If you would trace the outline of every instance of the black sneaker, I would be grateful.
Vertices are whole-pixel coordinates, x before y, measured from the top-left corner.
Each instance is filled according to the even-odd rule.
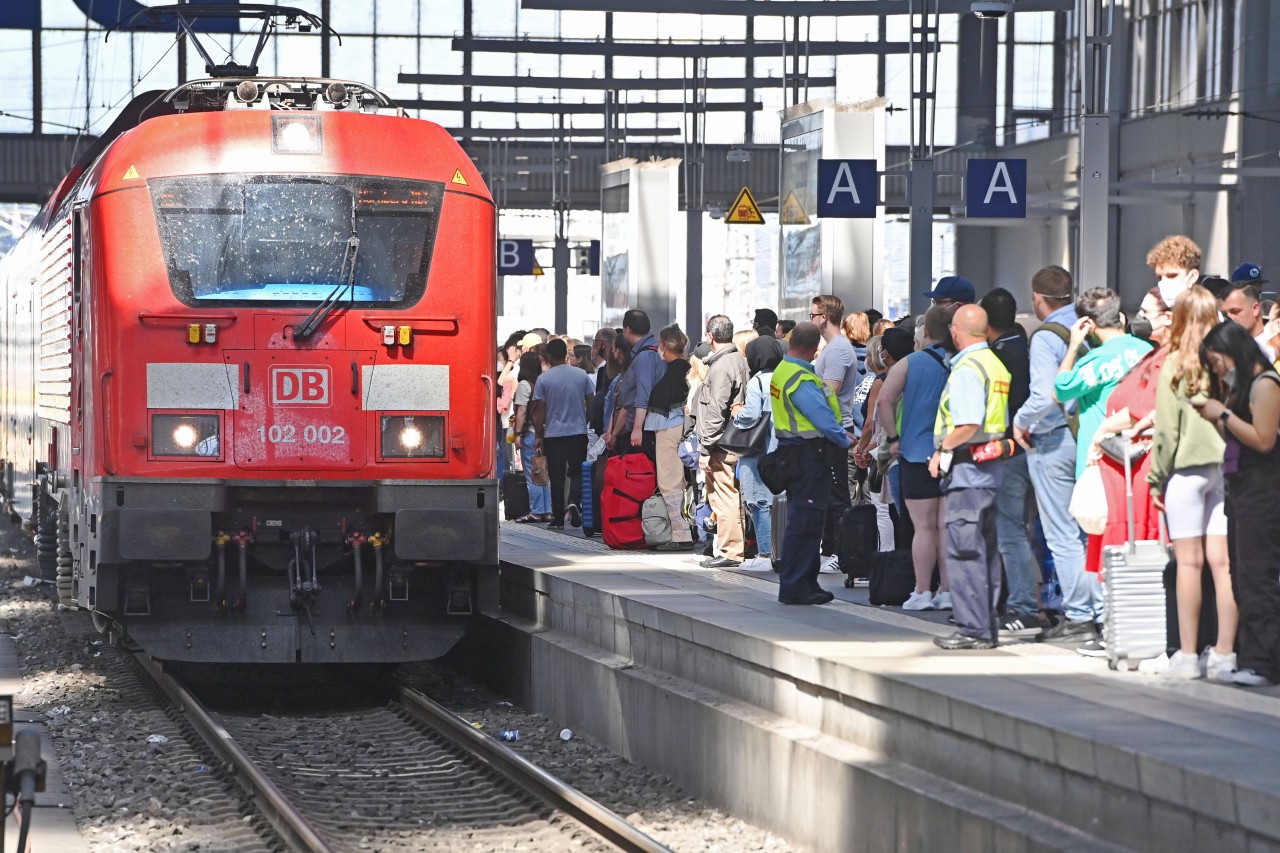
[[[1084,656],[1098,658],[1107,656],[1107,648],[1105,642],[1100,639],[1093,639],[1077,647],[1076,652]]]
[[[1038,642],[1059,642],[1063,641],[1086,642],[1098,637],[1097,625],[1091,621],[1075,621],[1063,618],[1053,625],[1044,629],[1035,637]]]
[[[578,505],[570,503],[567,509],[569,523],[571,527],[578,528],[582,527],[582,514]]]
[[[1002,638],[1033,637],[1050,627],[1046,621],[1038,615],[1024,616],[1015,615],[1006,618],[999,628],[999,633]]]

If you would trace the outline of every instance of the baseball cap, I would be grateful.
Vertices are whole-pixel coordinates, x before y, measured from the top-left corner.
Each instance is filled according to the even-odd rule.
[[[914,350],[914,336],[912,332],[904,328],[897,327],[885,330],[882,336],[882,347],[896,360],[900,360],[911,354]]]
[[[522,348],[528,348],[543,343],[542,339],[538,334],[530,333],[524,336],[517,344]]]
[[[964,303],[973,303],[976,299],[976,289],[972,282],[965,278],[958,276],[946,276],[939,280],[935,288],[924,295],[934,299],[949,299],[955,302]]]
[[[710,343],[703,341],[694,348],[691,355],[698,358],[701,360],[705,359],[711,354],[712,350]]]
[[[1233,272],[1230,279],[1231,283],[1262,284],[1268,283],[1268,281],[1262,277],[1262,271],[1260,267],[1254,264],[1245,262],[1239,265]]]

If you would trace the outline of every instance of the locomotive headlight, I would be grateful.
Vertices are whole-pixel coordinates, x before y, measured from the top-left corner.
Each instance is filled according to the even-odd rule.
[[[401,459],[444,459],[444,416],[398,415],[383,415],[380,421],[380,449],[382,457]]]
[[[217,457],[221,455],[220,440],[220,418],[216,415],[152,415],[151,452],[153,456],[207,457]]]
[[[184,451],[188,451],[195,446],[199,439],[199,434],[196,428],[192,424],[185,422],[181,422],[174,429],[172,435],[173,442],[176,447]]]

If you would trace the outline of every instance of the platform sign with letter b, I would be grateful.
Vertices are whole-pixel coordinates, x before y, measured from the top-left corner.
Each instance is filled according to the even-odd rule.
[[[499,239],[497,247],[497,275],[502,276],[523,276],[534,275],[537,267],[532,239]]]
[[[998,159],[970,158],[968,162],[966,186],[966,215],[970,218],[1026,218],[1027,161],[1023,159]]]

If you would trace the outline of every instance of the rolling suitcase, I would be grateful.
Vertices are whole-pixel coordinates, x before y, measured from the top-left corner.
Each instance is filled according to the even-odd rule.
[[[839,527],[838,555],[840,568],[846,575],[848,580],[870,577],[871,564],[879,550],[879,538],[876,508],[866,495],[865,482],[859,479],[852,496],[853,506],[841,516]]]
[[[1125,486],[1128,534],[1128,543],[1120,546],[1109,546],[1104,549],[1104,640],[1110,667],[1124,672],[1135,667],[1138,660],[1157,657],[1166,652],[1166,608],[1163,574],[1170,555],[1163,539],[1136,541],[1133,499],[1132,464],[1125,453]],[[1126,440],[1132,437],[1126,432]]]
[[[581,502],[582,530],[585,537],[591,538],[596,531],[596,517],[595,506],[597,494],[594,484],[595,461],[586,461],[582,463],[580,474],[581,482]]]
[[[785,539],[785,534],[787,519],[787,495],[783,493],[775,496],[770,509],[771,533],[772,543],[771,560],[774,570],[778,570],[782,558]]]
[[[508,472],[502,477],[503,493],[504,515],[507,520],[513,520],[527,515],[530,511],[530,504],[527,483],[523,472]]]

